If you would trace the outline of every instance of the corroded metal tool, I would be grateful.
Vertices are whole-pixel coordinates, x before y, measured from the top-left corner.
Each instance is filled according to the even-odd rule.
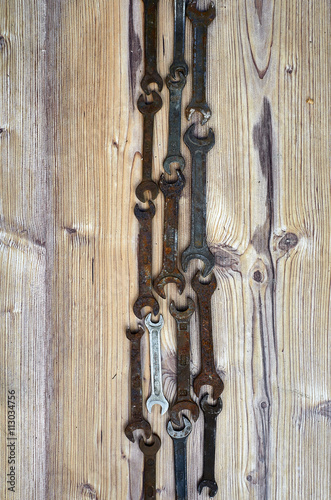
[[[191,284],[193,289],[197,294],[199,310],[200,335],[201,355],[201,369],[194,379],[193,386],[196,396],[199,397],[200,390],[203,385],[210,385],[213,389],[213,398],[217,399],[223,391],[224,385],[222,380],[216,371],[214,359],[212,329],[211,306],[211,298],[217,286],[216,279],[212,273],[210,283],[202,283],[198,280],[201,275],[200,271],[198,271],[192,280]]]
[[[173,441],[174,449],[175,475],[176,496],[176,500],[187,500],[188,496],[187,495],[187,439],[192,430],[192,426],[188,418],[183,414],[184,428],[180,430],[175,430],[170,419],[167,426],[167,431]]]
[[[144,56],[145,54],[145,73],[141,83],[141,87],[146,94],[150,94],[149,84],[156,83],[158,86],[158,90],[161,91],[163,86],[163,81],[157,70],[157,12],[158,0],[143,0],[144,4],[144,27],[145,49]]]
[[[192,23],[193,27],[193,94],[190,102],[186,109],[186,116],[189,121],[195,111],[199,111],[203,116],[202,124],[207,122],[211,115],[211,111],[206,101],[206,78],[207,56],[207,29],[208,27],[215,17],[216,14],[214,2],[211,2],[209,8],[205,11],[199,11],[197,8],[197,1],[195,0],[188,3],[186,10],[186,14]]]
[[[137,203],[134,210],[135,215],[138,220],[140,225],[138,243],[138,259],[139,281],[139,295],[133,307],[134,314],[140,319],[142,319],[142,309],[149,306],[152,310],[154,315],[157,315],[159,311],[159,305],[152,292],[152,220],[155,214],[155,207],[152,201],[149,201],[149,208],[146,210],[142,210]]]
[[[147,439],[151,436],[152,431],[149,422],[144,419],[142,405],[142,388],[141,365],[140,345],[144,330],[141,326],[138,331],[134,332],[127,328],[126,335],[131,342],[131,361],[130,365],[131,369],[131,416],[129,424],[125,427],[125,434],[130,441],[134,442],[133,431],[140,429],[143,430]]]
[[[152,392],[146,402],[147,409],[150,413],[154,404],[159,404],[161,407],[161,412],[162,416],[168,409],[170,403],[164,398],[163,390],[161,360],[161,343],[160,339],[161,335],[161,330],[164,324],[164,320],[161,314],[158,322],[153,322],[151,319],[151,313],[145,319],[145,324],[149,331],[150,351],[151,381],[151,386]]]
[[[206,233],[206,156],[215,143],[215,137],[211,128],[207,137],[201,138],[196,137],[193,132],[195,126],[191,125],[185,133],[184,137],[184,141],[190,150],[192,159],[192,190],[191,213],[191,239],[189,247],[183,251],[181,259],[183,269],[186,273],[188,267],[189,261],[193,259],[201,259],[205,264],[202,275],[205,277],[211,272],[215,262],[214,256],[210,251],[207,244]]]
[[[178,248],[178,213],[179,201],[185,182],[183,174],[177,169],[177,180],[173,182],[166,181],[165,176],[161,175],[159,183],[160,188],[164,195],[165,200],[164,217],[163,255],[163,260],[162,269],[159,275],[154,281],[154,288],[161,297],[165,299],[164,287],[171,282],[177,285],[180,295],[183,291],[185,286],[185,278],[178,268],[177,262]]]
[[[222,401],[220,397],[217,400],[216,405],[210,405],[207,403],[208,393],[201,398],[200,405],[204,415],[204,441],[203,464],[203,475],[198,485],[198,491],[200,495],[203,488],[208,486],[209,490],[209,496],[214,497],[219,489],[215,477],[215,459],[216,437],[216,418],[222,410]]]
[[[160,438],[155,434],[152,435],[154,442],[150,445],[144,442],[143,438],[140,438],[139,445],[141,450],[144,455],[144,463],[143,482],[143,486],[144,500],[156,500],[156,455],[160,448],[161,444]]]
[[[171,419],[176,425],[180,426],[180,412],[187,410],[191,412],[193,420],[196,421],[199,416],[199,407],[192,399],[190,395],[190,320],[195,310],[195,305],[192,299],[188,298],[188,307],[184,310],[179,310],[175,307],[174,302],[171,302],[169,309],[177,324],[177,397],[171,409]]]

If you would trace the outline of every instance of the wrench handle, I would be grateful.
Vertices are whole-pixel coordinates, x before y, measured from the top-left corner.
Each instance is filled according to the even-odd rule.
[[[187,437],[181,439],[173,439],[174,449],[175,476],[176,494],[176,500],[187,500],[188,496],[187,491],[187,454],[186,449]]]
[[[174,76],[176,72],[180,70],[187,76],[188,72],[188,67],[184,59],[185,45],[185,28],[186,16],[185,14],[186,4],[185,0],[174,0],[174,18],[175,22],[174,27],[174,47],[173,62],[170,68],[170,73]]]
[[[204,413],[204,440],[203,463],[203,475],[204,479],[211,481],[215,481],[215,454],[216,432],[216,421],[217,415],[211,415]]]
[[[153,328],[149,332],[150,350],[151,378],[151,382],[152,392],[155,396],[159,396],[163,395],[162,382],[161,358],[160,339],[160,330]]]
[[[156,455],[144,455],[144,463],[143,482],[144,500],[156,500]]]
[[[179,321],[177,323],[177,377],[178,385],[177,398],[177,402],[184,401],[190,399],[190,339],[189,322]]]
[[[192,156],[192,188],[191,221],[192,219],[191,228],[191,242],[194,242],[194,247],[197,248],[207,247],[206,236],[206,155],[200,151],[196,151]]]
[[[193,101],[195,105],[198,104],[202,104],[206,102],[206,66],[207,44],[207,26],[201,23],[193,23],[193,36],[194,40],[193,49],[193,97],[191,103],[191,107]]]

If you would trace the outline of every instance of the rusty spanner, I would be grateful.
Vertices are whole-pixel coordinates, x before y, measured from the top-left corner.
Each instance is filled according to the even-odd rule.
[[[176,73],[180,71],[186,77],[188,73],[188,66],[184,59],[185,45],[185,27],[186,21],[185,14],[186,4],[186,0],[174,0],[174,48],[173,61],[170,67],[170,72],[171,76],[175,79]]]
[[[201,275],[200,271],[198,271],[193,278],[191,284],[193,289],[197,294],[199,310],[200,335],[201,353],[201,368],[199,373],[194,379],[193,386],[196,396],[199,397],[200,390],[203,385],[207,385],[213,387],[213,398],[217,399],[223,391],[224,387],[223,381],[217,373],[214,361],[211,310],[211,298],[216,288],[217,284],[214,274],[211,275],[211,279],[209,283],[202,283],[198,280]]]
[[[180,420],[179,413],[184,410],[187,410],[191,412],[193,420],[196,421],[199,416],[199,407],[192,399],[190,395],[190,319],[195,310],[195,306],[194,301],[190,298],[188,298],[188,307],[184,310],[178,310],[175,306],[173,301],[171,302],[169,307],[171,315],[175,318],[177,326],[177,398],[171,409],[171,419],[178,427],[180,424]]]
[[[143,179],[137,187],[136,190],[136,197],[142,202],[147,201],[146,192],[150,190],[152,199],[155,199],[158,193],[158,186],[152,179],[153,152],[154,120],[155,114],[162,108],[162,100],[158,93],[152,90],[153,101],[149,102],[145,102],[144,96],[140,95],[137,104],[139,111],[144,115],[143,136]]]
[[[203,261],[205,265],[202,275],[205,277],[211,272],[215,262],[214,256],[210,251],[207,244],[206,233],[206,156],[209,151],[215,144],[215,137],[211,128],[207,137],[201,138],[196,137],[193,132],[195,126],[192,124],[184,134],[184,141],[190,150],[192,159],[192,190],[191,213],[191,239],[189,247],[184,250],[181,257],[182,267],[186,273],[189,261],[193,259],[199,259]]]
[[[170,419],[167,426],[167,431],[173,441],[174,449],[175,475],[176,500],[187,500],[188,496],[187,495],[187,439],[192,429],[191,421],[183,414],[184,428],[180,430],[175,430]]]
[[[143,484],[144,500],[156,500],[156,455],[160,448],[161,444],[160,438],[155,434],[152,435],[154,442],[150,445],[144,442],[143,438],[140,438],[139,445],[140,449],[144,455],[144,461]]]
[[[200,405],[204,415],[204,441],[203,464],[203,475],[198,485],[198,491],[200,495],[203,488],[208,486],[209,490],[209,496],[214,497],[218,490],[218,486],[215,480],[215,456],[216,434],[216,418],[222,410],[222,401],[220,397],[217,400],[216,405],[210,405],[207,403],[208,393],[201,398]]]
[[[211,111],[206,101],[206,77],[207,55],[207,29],[208,27],[215,17],[216,14],[214,2],[211,2],[209,8],[205,11],[199,11],[197,8],[197,1],[195,0],[187,4],[186,14],[193,24],[193,95],[191,100],[186,109],[186,116],[189,121],[195,111],[199,111],[202,115],[203,119],[201,123],[205,124],[211,116]]]
[[[145,73],[141,83],[141,87],[146,94],[150,94],[150,89],[148,88],[150,84],[155,83],[158,85],[158,90],[161,91],[163,86],[163,81],[157,70],[157,10],[158,0],[143,0],[144,4],[144,26],[145,48]]]
[[[139,280],[139,295],[133,307],[134,314],[140,319],[142,319],[142,309],[149,306],[152,310],[154,315],[157,315],[159,311],[159,305],[152,293],[152,238],[151,234],[152,226],[152,219],[155,214],[155,207],[152,201],[149,201],[149,208],[146,210],[142,210],[137,203],[134,210],[135,215],[138,220],[140,225],[138,243],[138,258]]]
[[[163,254],[163,262],[162,269],[159,275],[154,281],[154,288],[161,297],[165,299],[164,287],[171,282],[177,285],[180,295],[185,287],[185,279],[183,275],[179,270],[177,265],[178,243],[178,213],[179,199],[186,181],[180,170],[176,170],[177,178],[176,182],[168,182],[162,173],[159,183],[160,188],[164,195],[165,200],[164,219]]]
[[[140,347],[141,339],[144,333],[144,329],[140,325],[138,331],[134,332],[127,328],[126,335],[131,342],[131,364],[130,362],[131,370],[131,416],[129,424],[125,427],[125,434],[130,441],[134,442],[133,431],[140,429],[144,431],[147,439],[152,435],[150,423],[143,418],[142,399],[142,389],[141,366],[141,362]]]
[[[169,404],[165,398],[163,392],[161,356],[161,345],[160,341],[161,335],[161,330],[164,324],[164,320],[161,314],[158,322],[152,322],[150,313],[145,319],[145,324],[149,331],[150,353],[151,379],[151,384],[152,392],[146,402],[147,410],[151,413],[152,408],[155,404],[159,404],[161,407],[161,413],[162,415],[168,410]]]

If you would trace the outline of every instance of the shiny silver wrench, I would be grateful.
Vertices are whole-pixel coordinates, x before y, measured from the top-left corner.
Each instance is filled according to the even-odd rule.
[[[152,322],[150,313],[145,319],[145,324],[149,331],[150,353],[151,381],[152,392],[146,402],[146,406],[149,413],[151,413],[151,409],[155,404],[159,404],[161,407],[161,416],[168,410],[169,404],[165,398],[163,392],[161,360],[161,348],[160,344],[161,330],[164,324],[163,316],[161,314],[158,322]]]

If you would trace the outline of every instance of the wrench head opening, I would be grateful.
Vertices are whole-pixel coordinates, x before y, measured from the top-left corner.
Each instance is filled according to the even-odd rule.
[[[128,439],[132,442],[136,442],[133,434],[134,431],[139,429],[144,431],[146,438],[147,439],[151,437],[152,431],[150,423],[143,418],[142,417],[139,421],[135,421],[131,422],[126,426],[125,430],[125,434]]]
[[[201,388],[205,385],[213,387],[213,399],[217,399],[224,390],[224,384],[222,380],[216,372],[207,373],[201,372],[195,377],[193,384],[193,390],[198,398],[200,393]]]
[[[141,82],[141,87],[144,92],[148,95],[155,92],[150,90],[149,87],[152,83],[157,83],[159,92],[161,92],[163,87],[163,80],[162,78],[156,70],[151,71],[145,74]]]
[[[192,425],[189,419],[184,415],[183,416],[184,428],[179,430],[174,429],[171,421],[170,419],[167,425],[167,431],[171,438],[174,439],[184,439],[190,434],[192,429]]]
[[[223,405],[221,397],[218,397],[215,405],[211,405],[207,402],[208,398],[208,394],[206,394],[201,398],[200,405],[200,406],[203,412],[211,415],[216,416],[222,411]]]
[[[154,434],[152,434],[154,441],[153,443],[149,445],[150,444],[145,443],[144,439],[141,437],[139,441],[139,446],[144,455],[151,456],[155,456],[156,454],[159,450],[161,446],[161,441],[158,435]]]
[[[209,282],[200,282],[199,278],[205,276],[199,271],[197,271],[197,272],[193,277],[191,281],[191,285],[193,289],[197,294],[199,296],[201,296],[205,298],[210,298],[216,289],[217,285],[217,283],[216,278],[214,274],[215,273],[211,274],[211,278]]]
[[[143,319],[142,310],[144,307],[148,307],[152,309],[154,315],[156,316],[159,312],[159,305],[156,299],[151,295],[143,295],[138,297],[133,307],[133,311],[137,318],[142,319]]]
[[[204,263],[204,267],[201,273],[202,277],[207,277],[212,271],[215,263],[215,259],[214,254],[211,253],[208,247],[197,248],[193,246],[190,246],[182,252],[181,260],[181,264],[184,272],[187,272],[188,266],[190,261],[195,259],[199,259]]]
[[[179,426],[180,424],[180,414],[183,410],[187,410],[191,412],[191,416],[195,422],[199,417],[199,408],[197,404],[193,401],[192,400],[188,400],[186,401],[181,401],[176,403],[172,406],[170,414],[171,416],[171,420],[175,425]],[[184,414],[182,419],[186,418]]]
[[[172,196],[176,196],[179,197],[185,185],[185,178],[180,169],[176,169],[177,179],[173,182],[171,182],[167,181],[164,174],[161,175],[159,181],[159,185],[160,189],[164,195],[165,198]]]
[[[216,494],[218,490],[218,486],[215,480],[203,479],[199,482],[198,487],[198,492],[200,495],[202,491],[204,487],[210,488],[209,489],[209,497],[214,497]]]
[[[193,300],[189,297],[188,296],[187,301],[188,305],[186,309],[182,310],[178,310],[175,306],[175,305],[174,301],[171,301],[169,308],[171,314],[176,320],[181,321],[188,321],[191,317],[195,311],[195,304]]]
[[[207,27],[215,18],[216,14],[216,11],[214,2],[210,2],[210,4],[207,10],[201,11],[197,8],[197,0],[195,0],[188,3],[186,9],[186,15],[191,21],[193,25],[197,24],[201,24]]]
[[[146,193],[149,191],[151,194],[151,198],[154,199],[157,197],[159,190],[158,186],[154,181],[149,179],[146,179],[139,183],[139,184],[136,188],[135,192],[137,197],[143,203],[150,200],[147,199]],[[155,214],[155,208],[154,210],[154,214]],[[139,219],[137,215],[135,216]],[[151,218],[150,216],[151,219],[154,215]]]
[[[167,156],[164,160],[163,165],[164,171],[170,175],[171,175],[171,168],[170,168],[172,164],[178,164],[180,170],[184,170],[185,166],[185,160],[182,155],[170,155],[172,156]]]
[[[159,321],[153,322],[151,318],[152,316],[150,312],[146,317],[145,320],[145,324],[149,331],[154,328],[158,328],[160,329],[162,328],[164,324],[164,320],[162,314],[160,314]]]
[[[146,402],[146,406],[149,413],[151,413],[152,409],[152,407],[156,404],[161,406],[161,415],[165,414],[169,407],[169,403],[168,402],[164,397],[160,396],[151,395],[147,400]]]
[[[144,334],[144,328],[140,325],[138,325],[138,329],[137,331],[133,331],[129,329],[131,328],[127,328],[126,333],[127,338],[132,342],[139,341],[141,341],[140,340]]]
[[[200,138],[194,135],[195,124],[192,124],[186,131],[183,138],[186,145],[189,149],[192,154],[199,152],[203,154],[207,154],[211,150],[215,143],[215,135],[212,129],[210,128],[206,137]]]
[[[166,297],[164,290],[165,286],[171,283],[177,284],[178,293],[181,295],[183,293],[185,286],[185,279],[181,272],[175,269],[173,272],[169,273],[161,271],[160,275],[154,280],[153,284],[154,288],[158,295],[165,299]]]

